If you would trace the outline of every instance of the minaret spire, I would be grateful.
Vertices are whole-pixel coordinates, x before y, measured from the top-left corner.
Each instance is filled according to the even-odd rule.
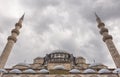
[[[24,13],[19,20],[19,22],[24,20],[24,17],[25,13]]]
[[[7,40],[8,40],[8,41],[0,57],[0,68],[4,68],[4,66],[5,66],[11,51],[14,45],[14,42],[15,44],[17,40],[17,36],[18,36],[20,32],[19,31],[22,26],[22,22],[24,18],[24,14],[25,15],[24,13],[21,18],[19,20],[15,25],[15,30],[14,28],[11,32],[11,36],[9,36]]]
[[[97,24],[98,22],[98,28],[100,29],[100,33],[103,37],[103,40],[107,46],[110,53],[115,64],[117,68],[120,68],[120,56],[112,40],[112,36],[110,34],[109,36],[108,30],[109,29],[105,28],[105,24],[101,21],[100,17],[95,13]]]
[[[100,23],[102,22],[100,18],[95,11],[96,20],[99,24]]]

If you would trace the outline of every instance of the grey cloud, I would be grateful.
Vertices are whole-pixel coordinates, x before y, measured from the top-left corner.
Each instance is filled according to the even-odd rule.
[[[50,5],[56,6],[59,5],[60,1],[58,0],[39,0],[35,1],[31,0],[24,0],[26,1],[22,0],[19,2],[26,7],[30,9],[34,9],[39,10],[41,8],[43,8]]]
[[[14,18],[6,17],[4,16],[3,18],[1,15],[1,18],[0,23],[1,21],[0,28],[0,32],[4,33],[8,33],[9,30],[10,32],[10,28],[13,27],[14,27],[15,23],[16,23]],[[4,30],[5,29],[7,30]]]
[[[108,21],[110,17],[113,18],[119,18],[119,10],[118,12],[120,2],[116,2],[113,0],[109,1],[109,5],[110,7],[105,6],[104,3],[107,3],[107,1],[103,1],[102,4],[95,0],[88,0],[84,1],[80,0],[73,1],[75,0],[60,0],[62,1],[56,0],[41,0],[37,1],[29,0],[21,0],[19,6],[28,10],[32,13],[31,14],[30,16],[27,12],[26,14],[23,27],[24,26],[30,27],[30,29],[22,29],[21,35],[19,37],[17,43],[16,43],[14,48],[9,59],[8,64],[7,66],[11,66],[11,65],[22,61],[26,59],[31,62],[32,60],[33,59],[38,56],[42,56],[46,54],[46,53],[53,52],[50,50],[57,49],[63,49],[67,50],[71,53],[72,53],[76,56],[82,56],[86,58],[90,63],[91,59],[96,59],[96,61],[108,64],[110,63],[113,64],[113,63],[108,55],[109,55],[108,51],[103,42],[102,39],[101,35],[99,34],[99,30],[96,25],[97,25],[95,19],[94,12],[97,12],[99,16],[107,22],[107,19]],[[61,16],[57,14],[56,15],[48,13],[46,16],[41,13],[45,10],[46,10],[46,7],[48,7],[51,6],[59,10],[58,13],[65,12],[69,13],[68,14],[68,17],[66,21],[64,20],[64,16]],[[15,28],[12,26],[15,24],[13,19],[2,19],[5,21],[1,21],[3,25],[13,25],[9,27]],[[72,34],[68,37],[68,34],[65,33],[68,29]],[[51,28],[51,24],[55,25],[53,27],[54,29]],[[27,30],[28,32],[30,31],[31,33],[32,34],[28,33],[27,35]],[[62,34],[66,34],[66,35],[67,36],[62,36]],[[1,30],[5,29],[5,27],[3,28],[0,26],[2,28]],[[62,26],[63,30],[61,28]],[[113,3],[112,5],[110,4]],[[53,30],[55,29],[56,31]],[[8,30],[3,30],[6,31]],[[6,32],[9,33],[11,32]],[[102,54],[102,59],[101,57]],[[104,57],[104,61],[103,59]]]
[[[31,11],[33,9],[37,10],[35,12],[37,12],[41,11],[40,9],[43,8],[43,10],[46,6],[53,5],[55,7],[61,6],[58,8],[59,10],[59,8],[61,9],[60,7],[64,7],[66,10],[70,12],[71,11],[77,13],[81,16],[87,20],[94,22],[95,20],[95,18],[94,13],[97,12],[98,14],[98,15],[102,16],[102,19],[104,16],[104,20],[111,18],[115,18],[119,17],[119,11],[120,1],[113,0],[107,1],[97,1],[93,0],[89,1],[90,0],[85,1],[81,1],[77,0],[78,1],[69,0],[63,1],[65,0],[60,1],[56,0],[55,1],[53,0],[41,1],[43,0],[38,1],[34,1],[30,0],[31,1],[26,0],[28,1],[21,1],[22,4],[24,4],[24,6],[29,7],[27,8],[31,7]],[[108,5],[105,4],[108,3]],[[75,13],[71,14],[74,15],[74,14]],[[36,9],[38,9],[39,7],[39,10]],[[63,5],[65,6],[62,6]]]
[[[36,23],[33,28],[34,28],[34,29],[37,33],[41,33],[40,34],[49,30],[49,24],[52,24],[53,22],[53,20],[49,18],[43,17],[45,18],[41,17],[43,18],[36,22]]]
[[[112,19],[110,18],[114,19],[119,18],[120,14],[119,16],[120,10],[119,12],[120,6],[120,1],[113,0],[107,1],[109,0],[105,1],[98,1],[92,2],[92,5],[90,5],[88,4],[87,6],[83,7],[82,13],[83,12],[85,12],[81,14],[84,14],[81,16],[85,16],[83,17],[88,18],[86,19],[93,22],[94,21],[93,17],[94,13],[95,12],[99,13],[98,14],[101,18],[102,19],[106,21],[107,20]],[[85,7],[86,9],[85,11],[84,9]],[[93,14],[93,15],[91,14],[92,12]],[[106,4],[107,2],[107,6]]]

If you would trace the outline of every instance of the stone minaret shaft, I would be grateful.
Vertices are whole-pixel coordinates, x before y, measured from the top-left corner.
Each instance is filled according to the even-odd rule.
[[[105,25],[98,16],[99,15],[95,14],[96,16],[96,20],[98,24],[98,28],[100,29],[100,33],[103,37],[103,40],[106,44],[108,48],[114,62],[117,68],[120,68],[120,56],[112,40],[112,36],[110,34],[109,36],[108,30],[109,29],[105,28]]]
[[[14,28],[11,32],[11,36],[8,37],[8,41],[0,57],[0,68],[4,68],[4,66],[5,66],[11,51],[13,47],[15,42],[17,41],[17,37],[19,34],[20,33],[19,30],[22,26],[22,22],[24,18],[24,14],[19,20],[18,23],[15,24],[15,30]]]

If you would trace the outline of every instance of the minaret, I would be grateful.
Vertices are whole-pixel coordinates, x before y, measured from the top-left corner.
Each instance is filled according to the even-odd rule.
[[[120,56],[112,40],[112,36],[110,34],[109,36],[108,30],[109,29],[105,28],[105,25],[101,20],[96,13],[95,13],[97,24],[98,22],[98,28],[100,29],[100,33],[103,37],[103,40],[107,46],[111,55],[114,62],[117,68],[120,68]]]
[[[15,42],[16,44],[17,38],[17,37],[19,34],[20,33],[19,30],[22,26],[22,24],[24,17],[24,13],[23,16],[19,19],[18,23],[15,24],[15,30],[14,28],[11,32],[11,36],[9,36],[7,40],[8,40],[8,41],[0,57],[0,68],[4,68],[4,66],[5,66],[11,51],[14,45]]]

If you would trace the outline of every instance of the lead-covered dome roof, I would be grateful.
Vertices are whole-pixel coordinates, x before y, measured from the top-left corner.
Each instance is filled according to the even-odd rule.
[[[62,65],[57,65],[52,69],[59,70],[65,70],[65,67]]]
[[[4,69],[0,69],[0,73],[6,73],[8,72]]]
[[[26,63],[18,63],[17,66],[21,66],[30,67],[30,65]]]
[[[13,69],[9,72],[12,73],[22,73],[22,71],[18,69]]]
[[[63,50],[59,49],[61,50],[53,50],[52,53],[49,54],[56,54],[54,53],[58,54],[57,53],[69,54],[71,53],[67,52],[69,51]]]
[[[76,74],[81,72],[77,69],[71,69],[69,72],[73,74]]]
[[[97,72],[99,73],[111,73],[111,71],[107,69],[102,69]]]

